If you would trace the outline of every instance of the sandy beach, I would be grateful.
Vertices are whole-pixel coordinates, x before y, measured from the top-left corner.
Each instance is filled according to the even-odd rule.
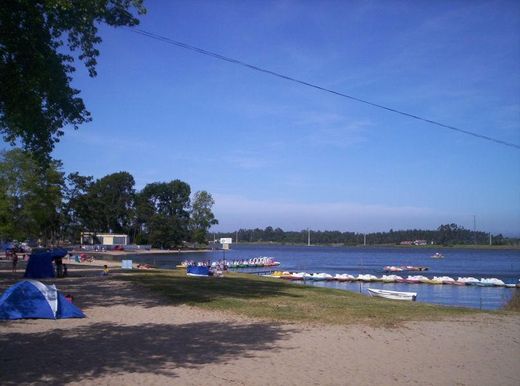
[[[436,322],[414,322],[392,329],[366,327],[362,325],[346,326],[330,326],[299,324],[278,324],[185,306],[172,306],[158,296],[133,284],[113,279],[122,273],[114,262],[107,262],[112,268],[109,277],[100,276],[102,260],[95,263],[71,264],[68,278],[43,281],[55,283],[61,292],[73,294],[76,303],[88,317],[84,319],[0,321],[0,383],[4,385],[36,384],[73,385],[345,385],[520,385],[520,315],[485,314]],[[0,291],[22,278],[23,268],[13,275],[7,262],[2,262],[0,273]]]

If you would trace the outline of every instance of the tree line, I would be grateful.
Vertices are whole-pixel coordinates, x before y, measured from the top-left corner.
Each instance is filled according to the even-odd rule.
[[[177,179],[167,182],[148,183],[141,191],[136,191],[134,177],[129,173],[124,171],[110,174],[98,179],[74,173],[65,176],[60,161],[52,160],[44,167],[31,153],[18,149],[0,152],[0,240],[40,240],[45,244],[56,244],[62,242],[78,242],[81,232],[106,233],[123,233],[129,235],[131,243],[150,244],[155,247],[168,248],[180,246],[185,241],[206,243],[209,227],[218,223],[212,211],[214,201],[210,193],[201,190],[191,195],[190,184]]]
[[[239,242],[269,242],[293,244],[307,244],[309,236],[312,244],[345,245],[362,245],[365,241],[369,245],[399,244],[409,241],[424,241],[428,244],[443,245],[469,245],[474,244],[485,245],[489,244],[490,237],[489,233],[478,231],[472,231],[456,224],[442,224],[435,230],[403,230],[383,232],[366,233],[331,231],[317,231],[313,230],[287,231],[269,226],[264,229],[257,228],[253,229],[242,229],[232,232],[215,233],[215,238],[230,237]],[[499,245],[518,244],[519,240],[506,238],[501,234],[491,236],[492,245]]]

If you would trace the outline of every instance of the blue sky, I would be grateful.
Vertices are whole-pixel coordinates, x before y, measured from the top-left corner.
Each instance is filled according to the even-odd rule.
[[[217,230],[272,226],[288,230],[321,229],[364,232],[414,228],[433,229],[441,224],[454,222],[472,230],[475,215],[478,230],[520,235],[520,151],[404,117],[156,41],[123,29],[103,27],[97,78],[89,78],[80,64],[74,80],[94,120],[77,131],[68,130],[53,155],[64,162],[64,171],[99,177],[122,170],[133,174],[138,190],[150,182],[180,179],[190,184],[193,192],[206,189],[216,199]],[[148,12],[139,28],[344,93],[484,135],[520,144],[520,3],[511,1],[170,1],[147,1]]]

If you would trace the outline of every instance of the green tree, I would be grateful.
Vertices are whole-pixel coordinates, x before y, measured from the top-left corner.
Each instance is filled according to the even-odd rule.
[[[134,179],[132,175],[127,172],[118,172],[106,176],[94,182],[88,189],[87,195],[82,203],[86,203],[83,214],[89,216],[84,219],[84,225],[90,230],[97,232],[129,233],[134,221],[134,204],[135,200]]]
[[[137,217],[141,231],[152,245],[164,248],[172,247],[180,245],[188,236],[190,200],[191,187],[188,184],[179,180],[175,180],[168,183],[155,183],[147,184],[139,195],[137,203]]]
[[[78,59],[83,62],[92,78],[96,75],[96,62],[99,52],[96,46],[102,41],[98,34],[98,25],[104,23],[110,26],[135,26],[140,21],[131,13],[136,11],[138,15],[146,13],[142,0],[1,0],[0,5],[0,88],[0,130],[5,140],[13,145],[20,140],[26,149],[31,151],[41,159],[47,160],[55,144],[63,134],[62,127],[70,125],[75,128],[91,119],[82,99],[78,96],[80,91],[71,86],[72,74],[75,70],[73,53],[79,52]]]
[[[59,229],[59,217],[61,202],[61,191],[64,184],[60,161],[53,161],[44,168],[28,153],[19,149],[14,149],[10,151],[0,153],[0,234],[6,238],[22,240],[29,238],[39,238],[45,243],[56,240]]]
[[[199,191],[195,193],[192,205],[191,218],[191,227],[193,240],[199,243],[206,244],[208,232],[211,226],[218,224],[218,221],[215,217],[212,211],[212,208],[215,202],[211,194],[205,191]]]
[[[78,241],[82,231],[89,230],[88,224],[92,223],[91,219],[92,215],[91,209],[89,206],[88,193],[93,184],[93,177],[89,176],[82,176],[77,172],[68,174],[63,192],[62,215],[62,236],[70,241]]]

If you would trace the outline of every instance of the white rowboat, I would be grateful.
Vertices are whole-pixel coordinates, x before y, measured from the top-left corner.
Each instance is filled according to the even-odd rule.
[[[402,300],[415,301],[417,296],[417,292],[405,292],[385,290],[375,289],[368,288],[368,291],[369,295],[379,297],[396,300]]]

